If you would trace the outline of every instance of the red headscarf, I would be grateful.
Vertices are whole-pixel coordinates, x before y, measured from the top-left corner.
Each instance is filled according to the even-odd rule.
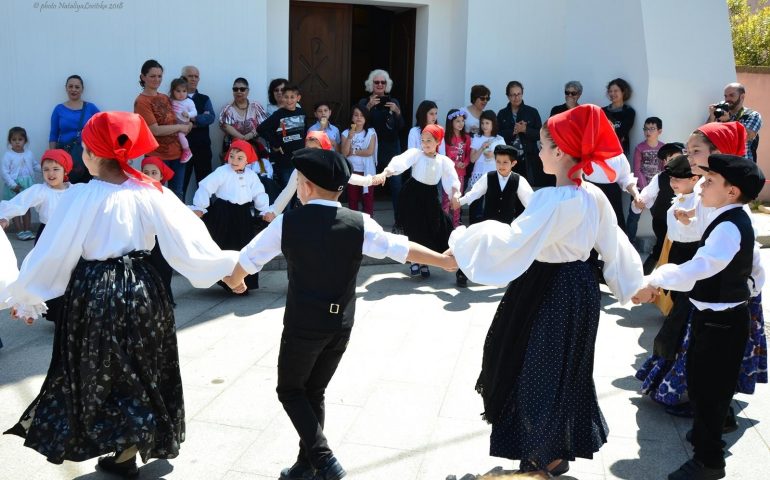
[[[248,164],[254,163],[258,158],[256,153],[252,145],[247,141],[238,139],[233,141],[230,146],[225,156],[225,161],[229,160],[230,152],[234,149],[240,150],[245,153]]]
[[[428,133],[440,144],[444,137],[444,130],[441,126],[434,124],[429,124],[424,127],[422,131]]]
[[[137,114],[126,112],[99,112],[89,119],[82,131],[82,139],[87,148],[101,158],[116,160],[125,174],[139,181],[153,186],[162,192],[162,185],[133,168],[129,163],[130,159],[137,158],[158,148],[158,143],[143,118]]]
[[[740,122],[727,122],[723,123],[717,122],[713,122],[703,125],[697,129],[705,135],[721,153],[742,156],[746,156],[746,138],[747,136],[745,127]]]
[[[158,157],[152,156],[145,156],[141,163],[142,170],[148,164],[156,166],[160,172],[162,181],[167,182],[171,180],[174,176],[174,172],[171,168],[167,166],[163,160]]]
[[[307,138],[313,138],[317,140],[320,144],[322,149],[327,150],[332,150],[332,145],[330,140],[328,136],[325,132],[321,131],[308,131],[307,134]]]
[[[73,159],[69,153],[62,149],[50,149],[45,151],[41,158],[41,166],[44,161],[49,160],[53,161],[62,166],[64,173],[64,181],[68,181],[68,175],[71,171],[73,167]]]
[[[573,182],[580,186],[581,178],[571,178],[574,173],[581,169],[589,176],[593,171],[593,163],[597,164],[604,172],[610,182],[614,182],[616,178],[616,172],[606,164],[606,160],[619,156],[623,151],[612,125],[601,108],[595,105],[584,104],[551,117],[547,120],[546,125],[551,136],[558,147],[567,154],[579,161],[569,170],[568,175]]]

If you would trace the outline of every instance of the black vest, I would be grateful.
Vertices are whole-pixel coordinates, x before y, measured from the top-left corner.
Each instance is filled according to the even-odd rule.
[[[287,261],[288,289],[284,319],[284,326],[301,328],[319,331],[334,331],[353,327],[355,312],[355,293],[357,276],[361,262],[364,234],[363,214],[342,207],[338,208],[321,205],[309,204],[285,213],[283,217],[281,249]]]
[[[755,238],[750,218],[742,208],[733,208],[722,213],[707,227],[699,245],[704,246],[706,240],[717,225],[724,222],[730,222],[736,225],[741,235],[740,246],[739,250],[727,266],[714,276],[696,282],[690,294],[690,298],[703,302],[714,303],[732,303],[748,301],[750,297],[748,282],[752,271],[754,242]]]
[[[670,176],[665,170],[658,175],[657,180],[659,188],[658,194],[653,204],[650,208],[651,215],[656,218],[665,218],[667,212],[671,205],[672,200],[675,196],[670,184]]]
[[[509,179],[506,184],[505,188],[501,191],[497,171],[487,173],[487,190],[484,200],[484,209],[483,216],[484,220],[496,220],[504,223],[509,224],[522,213],[525,207],[521,202],[517,194],[520,178],[519,174],[512,172]]]
[[[205,147],[211,145],[211,142],[209,132],[209,125],[199,126],[195,125],[187,136],[188,142],[191,147],[201,146]],[[209,97],[203,94],[197,92],[191,97],[199,114],[204,112],[206,105],[209,100]]]

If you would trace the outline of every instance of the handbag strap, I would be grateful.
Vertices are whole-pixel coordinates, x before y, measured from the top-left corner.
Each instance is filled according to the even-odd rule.
[[[84,122],[86,110],[88,103],[84,101],[80,116],[78,129],[77,133],[77,137],[80,137],[82,130],[84,126]]]

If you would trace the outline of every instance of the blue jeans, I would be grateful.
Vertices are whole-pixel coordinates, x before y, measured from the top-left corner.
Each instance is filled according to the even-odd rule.
[[[173,170],[175,176],[168,182],[167,187],[175,193],[180,200],[184,201],[183,192],[186,164],[182,164],[179,159],[174,160],[164,160],[165,164]]]
[[[637,232],[639,220],[641,214],[634,213],[631,207],[629,207],[628,215],[626,221],[626,233],[630,241],[634,242]]]

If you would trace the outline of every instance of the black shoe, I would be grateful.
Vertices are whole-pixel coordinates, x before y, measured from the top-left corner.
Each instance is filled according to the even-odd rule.
[[[467,276],[460,270],[458,270],[456,274],[456,283],[458,287],[467,287]]]
[[[430,276],[430,271],[428,266],[426,265],[420,265],[420,274],[422,278],[429,278]]]
[[[690,443],[692,444],[693,430],[691,429],[687,431],[686,436],[686,440]],[[726,443],[725,441],[720,439],[720,443],[722,448],[724,449],[726,447]]]
[[[694,413],[690,402],[686,402],[675,405],[667,406],[665,408],[666,413],[670,414],[674,416],[685,418],[694,418]]]
[[[315,470],[311,465],[304,463],[297,462],[293,466],[282,470],[280,476],[280,480],[312,480],[314,476]]]
[[[126,461],[118,463],[115,461],[119,454],[98,458],[98,467],[103,471],[127,478],[135,478],[139,476],[139,470],[136,464],[136,458],[135,456]]]
[[[547,472],[554,477],[562,475],[569,471],[569,461],[565,460],[560,460],[562,461],[552,469]]]
[[[725,477],[725,472],[724,468],[708,468],[698,461],[691,459],[685,463],[677,470],[668,475],[668,480],[717,480]]]
[[[346,476],[346,472],[336,458],[332,456],[323,467],[318,469],[312,479],[313,480],[339,480]]]

